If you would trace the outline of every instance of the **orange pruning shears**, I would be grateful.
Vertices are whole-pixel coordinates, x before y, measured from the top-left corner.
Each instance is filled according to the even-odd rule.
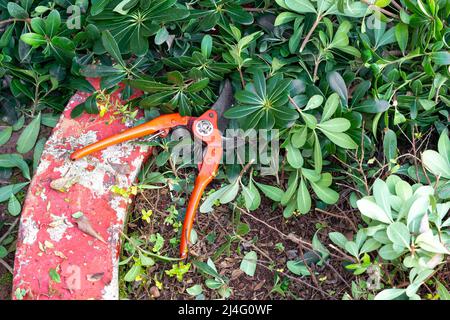
[[[168,114],[162,115],[152,120],[107,138],[86,146],[74,152],[70,156],[71,160],[76,160],[92,153],[122,142],[138,138],[157,133],[161,137],[167,136],[170,130],[179,126],[186,126],[191,129],[195,137],[207,145],[202,161],[199,165],[199,171],[188,205],[182,230],[180,248],[180,255],[183,259],[187,257],[188,249],[188,243],[194,220],[201,197],[206,187],[214,178],[216,174],[223,154],[222,135],[221,130],[225,130],[226,120],[222,117],[225,110],[229,108],[233,102],[232,86],[229,80],[226,80],[219,97],[210,110],[207,111],[199,117],[182,116],[178,113]]]

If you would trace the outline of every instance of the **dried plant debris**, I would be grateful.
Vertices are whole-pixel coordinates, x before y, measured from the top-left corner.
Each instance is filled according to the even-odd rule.
[[[87,217],[81,212],[80,211],[75,213],[71,216],[74,218],[79,230],[93,237],[106,244],[108,244],[107,243],[99,233],[92,227],[91,223]]]
[[[79,176],[69,176],[67,177],[62,177],[51,181],[50,186],[53,189],[63,193],[68,192],[68,191],[73,185],[79,181]]]

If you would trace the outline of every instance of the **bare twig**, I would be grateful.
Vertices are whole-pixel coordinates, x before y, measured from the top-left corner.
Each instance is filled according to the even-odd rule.
[[[334,297],[322,289],[314,286],[298,277],[294,277],[286,273],[281,271],[276,271],[279,273],[288,278],[292,280],[300,283],[310,288],[320,292],[324,295],[325,295],[332,298]],[[272,269],[268,267],[263,264],[259,264],[259,263],[257,264],[265,268],[270,271],[274,271]]]
[[[6,232],[5,234],[0,237],[0,245],[4,239],[9,235],[17,224],[19,220],[17,217],[12,224],[11,224],[9,228]]]
[[[369,6],[369,8],[382,13],[393,18],[398,19],[399,19],[398,15],[395,14],[383,8],[381,8],[375,5],[372,5],[369,1],[365,0],[361,0],[361,1]]]
[[[279,234],[284,238],[300,245],[301,245],[305,246],[312,250],[312,244],[308,242],[301,239],[292,233],[288,235],[285,234],[276,228],[268,224],[264,221],[256,217],[249,213],[245,210],[237,206],[235,206],[239,211],[259,222],[263,224],[270,229],[275,231]]]
[[[1,264],[12,274],[13,274],[13,270],[11,266],[9,266],[9,264],[7,262],[0,258],[0,264]]]
[[[336,214],[323,210],[319,208],[315,208],[315,211],[317,211],[325,214],[328,215],[338,218],[347,220],[351,225],[352,229],[356,232],[358,231],[358,229],[355,225],[354,223],[348,216],[344,215],[341,216],[341,215]]]
[[[32,20],[29,18],[24,19],[10,18],[12,19],[8,19],[6,20],[0,21],[0,26],[4,24],[12,23],[13,22],[29,22]]]

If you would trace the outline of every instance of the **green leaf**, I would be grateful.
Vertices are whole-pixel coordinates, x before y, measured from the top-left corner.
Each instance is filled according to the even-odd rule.
[[[376,240],[372,238],[370,238],[364,243],[360,250],[360,254],[367,253],[369,253],[376,250],[380,248],[381,244],[381,243]]]
[[[35,172],[36,170],[42,155],[46,141],[46,138],[43,137],[38,140],[33,151],[33,171]]]
[[[213,42],[212,37],[209,35],[205,35],[202,40],[201,45],[201,50],[204,57],[208,59],[211,54],[212,50],[212,46]]]
[[[324,122],[330,118],[336,111],[339,104],[339,97],[337,93],[333,93],[333,94],[329,96],[325,104],[322,114],[321,122]]]
[[[12,32],[13,34],[15,24],[10,24],[3,33],[0,38],[0,48],[2,48],[7,46],[10,44],[12,37]]]
[[[319,139],[315,131],[314,132],[314,152],[313,150],[314,160],[315,172],[319,174],[322,170],[323,163],[321,147]]]
[[[27,44],[33,47],[37,47],[41,45],[43,45],[47,43],[46,39],[42,35],[35,33],[25,33],[20,36],[20,39]]]
[[[360,112],[369,113],[380,113],[386,111],[390,106],[389,102],[385,100],[380,100],[366,99],[359,105],[361,106],[354,107],[354,110],[356,110]]]
[[[349,39],[348,35],[350,30],[352,26],[350,22],[346,20],[343,20],[339,25],[338,29],[335,34],[332,41],[329,46],[329,48],[347,48],[349,45]]]
[[[32,29],[35,33],[42,35],[45,35],[45,20],[40,17],[36,17],[32,19],[31,20],[30,24]]]
[[[394,222],[388,226],[387,231],[388,238],[396,245],[399,246],[409,249],[410,245],[411,238],[410,233],[406,225],[400,222]]]
[[[274,24],[274,26],[278,26],[283,24],[288,23],[294,20],[299,17],[299,15],[295,13],[289,12],[281,12],[276,18]]]
[[[209,212],[213,210],[213,205],[218,201],[223,204],[227,203],[235,199],[238,193],[239,189],[239,183],[238,179],[232,183],[221,188],[210,195],[207,198],[200,207],[200,212],[204,213]]]
[[[255,186],[252,179],[251,181],[250,179],[248,186],[246,186],[242,184],[242,191],[244,198],[246,208],[251,211],[255,210],[259,207],[261,200],[260,195],[258,190]]]
[[[8,205],[8,211],[12,216],[16,216],[20,214],[21,210],[21,206],[20,203],[16,197],[12,194],[9,200]]]
[[[361,213],[366,216],[372,219],[385,223],[389,224],[393,222],[392,217],[385,212],[382,208],[372,201],[369,200],[365,198],[364,198],[357,201],[357,206]]]
[[[399,180],[395,185],[395,192],[403,201],[407,201],[413,194],[412,187],[406,182],[402,180]]]
[[[390,202],[391,194],[387,185],[384,181],[378,178],[379,179],[376,179],[373,185],[373,194],[375,198],[377,204],[390,218],[391,214],[391,206]]]
[[[154,41],[156,45],[160,45],[164,43],[168,39],[169,35],[169,34],[168,30],[164,27],[163,27],[159,29],[155,37]]]
[[[251,251],[246,254],[245,255],[240,265],[240,269],[245,272],[248,276],[253,277],[255,273],[257,264],[257,254],[255,251]]]
[[[375,296],[374,300],[393,300],[405,294],[406,290],[407,289],[401,289],[394,288],[390,289],[385,289],[379,293]]]
[[[229,185],[225,193],[220,198],[220,203],[223,204],[229,203],[235,199],[239,190],[239,185],[237,181],[237,179],[235,182]]]
[[[105,30],[102,34],[102,43],[105,49],[121,66],[125,66],[125,62],[123,61],[122,56],[120,50],[116,41],[112,35],[109,30]]]
[[[51,268],[49,271],[49,276],[52,281],[56,283],[60,283],[61,281],[60,275],[59,274],[55,268]]]
[[[277,187],[260,183],[256,182],[255,182],[259,189],[263,192],[265,196],[272,200],[276,202],[280,202],[282,197],[284,193],[283,190]]]
[[[204,78],[190,84],[186,91],[190,93],[193,93],[198,92],[204,89],[208,86],[209,82],[209,78]]]
[[[61,24],[61,20],[59,12],[56,10],[52,10],[45,20],[45,32],[46,36],[50,37],[50,38],[56,35]]]
[[[446,287],[440,282],[438,281],[436,281],[436,290],[439,295],[439,299],[442,300],[450,300],[450,294]]]
[[[11,137],[12,133],[12,127],[8,126],[9,127],[5,127],[1,132],[0,130],[0,146],[8,142]]]
[[[351,125],[350,121],[344,118],[333,118],[335,119],[328,120],[324,122],[322,122],[318,124],[318,128],[321,128],[329,132],[337,132],[335,133],[343,132],[349,129]]]
[[[290,9],[296,12],[301,13],[316,13],[316,9],[314,5],[308,0],[284,0],[285,5]]]
[[[302,167],[303,165],[303,158],[299,149],[294,147],[291,143],[286,144],[287,156],[287,160],[288,162],[292,167],[297,169]]]
[[[447,129],[442,132],[438,141],[438,150],[440,155],[445,158],[446,162],[450,164],[450,139],[448,135],[448,129]]]
[[[308,129],[306,126],[302,126],[299,130],[300,131],[295,132],[291,137],[291,143],[295,148],[299,148],[303,147],[306,142],[307,137]]]
[[[319,128],[332,142],[340,147],[347,149],[355,149],[358,147],[356,143],[350,138],[350,136],[344,133],[328,131],[322,128]]]
[[[433,150],[427,150],[422,153],[422,160],[425,167],[432,173],[437,176],[441,176],[447,179],[450,179],[450,165],[446,159],[437,152]]]
[[[25,178],[30,179],[31,179],[30,174],[29,168],[26,162],[24,161],[22,156],[18,154],[1,154],[0,157],[0,167],[8,168],[17,167],[21,170]]]
[[[348,92],[347,87],[344,80],[341,75],[337,72],[336,71],[332,71],[332,72],[327,73],[327,80],[331,88],[332,89],[337,93],[343,102],[347,105],[348,99]]]
[[[196,296],[202,294],[203,290],[202,286],[198,284],[196,284],[186,289],[186,291],[189,295],[194,296]]]
[[[428,111],[432,109],[436,104],[435,102],[427,99],[419,99],[418,101],[420,105],[424,108],[424,110]]]
[[[337,232],[332,232],[328,234],[329,237],[332,242],[341,248],[344,249],[346,244],[349,240],[341,233]]]
[[[383,143],[383,148],[385,157],[388,162],[391,162],[391,160],[396,160],[397,156],[397,137],[394,131],[390,129],[387,129],[384,136]]]
[[[359,252],[358,247],[354,241],[348,241],[345,243],[345,247],[344,247],[347,252],[354,257],[358,258],[359,256]]]
[[[7,7],[8,12],[11,17],[19,19],[25,19],[29,17],[28,13],[27,12],[24,8],[17,4],[13,2],[8,2]]]
[[[296,170],[295,175],[291,174],[288,181],[288,187],[286,191],[283,195],[281,199],[281,203],[282,205],[286,205],[291,199],[295,193],[296,189],[297,191],[298,181],[298,173]]]
[[[424,250],[434,253],[440,254],[444,254],[449,255],[450,253],[449,249],[448,249],[443,245],[438,236],[434,236],[430,230],[421,234],[417,237],[415,242],[419,246]]]
[[[3,246],[0,245],[0,259],[1,259],[5,258],[8,254],[8,250]]]
[[[404,253],[399,251],[394,250],[393,246],[392,244],[388,244],[383,246],[382,246],[378,252],[381,258],[385,259],[386,260],[394,260],[401,256]]]
[[[124,277],[124,281],[129,282],[131,282],[135,281],[136,277],[140,275],[142,271],[142,269],[141,265],[136,264],[135,263],[125,275]]]
[[[311,182],[311,185],[314,191],[319,198],[321,200],[327,204],[333,204],[337,202],[339,198],[339,194],[337,192],[330,188],[326,187],[323,186],[318,183]]]
[[[124,0],[117,4],[113,10],[113,11],[118,13],[122,15],[126,15],[128,12],[139,0]]]
[[[11,196],[11,195],[15,194],[28,184],[28,182],[24,182],[26,183],[21,183],[8,185],[6,186],[0,187],[0,202],[2,202],[8,200]]]
[[[214,264],[210,258],[208,258],[208,263],[203,262],[195,260],[193,263],[199,270],[209,275],[218,279],[222,279],[225,277],[223,277],[219,274],[215,268],[213,268]]]
[[[450,53],[446,51],[441,51],[439,52],[435,52],[431,53],[431,57],[432,61],[438,65],[450,65]]]
[[[240,236],[244,236],[250,232],[250,228],[248,224],[244,223],[239,223],[236,227],[236,233]]]
[[[139,257],[142,266],[153,266],[155,263],[154,259],[143,254],[144,253],[139,252]],[[192,233],[191,234],[192,236]]]
[[[22,132],[17,142],[17,151],[20,153],[26,153],[31,150],[34,146],[38,137],[40,129],[41,121],[41,114],[39,113]]]
[[[314,109],[320,107],[323,102],[324,99],[323,96],[319,95],[314,95],[309,99],[307,104],[305,108],[304,107],[304,111]]]
[[[93,16],[97,15],[102,12],[107,5],[110,1],[111,0],[91,0],[92,5],[91,8],[91,13]]]
[[[75,45],[73,41],[65,37],[56,36],[51,39],[51,43],[50,48],[52,52],[53,56],[57,58],[59,62],[64,63],[69,63],[70,60],[74,57]]]
[[[310,273],[306,265],[301,261],[292,261],[292,260],[287,262],[287,266],[288,270],[292,272],[293,274],[301,276],[309,276],[310,274]]]
[[[300,182],[297,194],[297,209],[298,209],[300,213],[305,214],[309,212],[311,208],[311,197],[309,193],[305,182],[304,181],[303,176],[300,181]]]
[[[406,47],[407,47],[409,34],[408,29],[408,25],[401,22],[397,24],[395,28],[395,36],[398,44],[402,53],[405,53]]]

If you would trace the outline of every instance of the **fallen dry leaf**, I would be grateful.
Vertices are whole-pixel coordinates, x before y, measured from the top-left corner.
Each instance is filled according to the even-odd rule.
[[[103,278],[104,274],[104,272],[97,272],[99,273],[89,274],[86,276],[87,280],[91,282],[95,282],[101,280]]]
[[[267,281],[263,280],[257,284],[254,288],[253,291],[257,291],[261,289],[265,283]]]
[[[244,272],[240,269],[236,269],[232,271],[231,276],[231,280],[233,280],[239,278],[243,273]]]
[[[95,231],[91,224],[89,220],[85,215],[80,212],[78,212],[72,216],[74,218],[79,230],[93,237],[106,244],[108,244],[107,243],[98,232]]]
[[[51,181],[50,186],[53,189],[62,192],[67,192],[70,188],[73,185],[78,182],[79,178],[78,176],[73,176],[69,177],[62,177]]]
[[[45,240],[44,243],[45,248],[51,249],[55,247],[54,246],[53,243],[49,242],[51,241]]]
[[[59,257],[63,259],[67,259],[67,257],[60,251],[54,251],[54,254]]]

